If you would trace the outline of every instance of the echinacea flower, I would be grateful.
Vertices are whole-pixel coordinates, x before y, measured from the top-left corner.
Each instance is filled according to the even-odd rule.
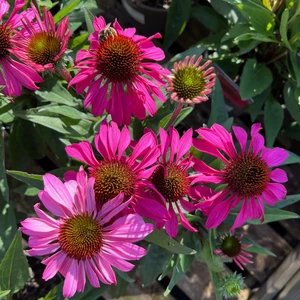
[[[5,24],[2,20],[4,16],[8,11],[10,6],[6,0],[0,0],[0,86],[4,86],[2,93],[10,97],[14,97],[22,95],[22,85],[31,90],[37,90],[38,88],[35,83],[41,83],[43,80],[32,68],[14,60],[11,56],[14,47],[14,43],[12,40],[12,33],[14,29],[16,29],[22,25],[21,20],[24,16],[24,12],[20,14],[16,13],[26,4],[26,0],[16,0],[14,7]],[[32,13],[28,12],[30,18],[32,18]]]
[[[153,96],[158,97],[156,98],[164,103],[165,99],[160,87],[165,85],[164,81],[161,79],[161,75],[169,74],[168,70],[155,63],[150,60],[158,61],[163,60],[165,56],[163,51],[151,42],[152,39],[162,37],[158,33],[148,38],[141,36],[135,34],[135,28],[131,28],[123,29],[117,21],[113,22],[113,26],[107,25],[103,17],[94,18],[94,26],[95,32],[91,35],[89,39],[91,43],[89,50],[80,50],[77,55],[75,68],[80,69],[79,73],[71,80],[70,85],[76,85],[77,94],[81,93],[88,87],[84,103],[85,108],[91,105],[92,107],[91,111],[96,116],[101,116],[105,110],[111,114],[113,121],[120,125],[124,124],[129,126],[132,114],[139,119],[144,119],[147,111],[151,117],[156,113],[156,106]]]
[[[116,216],[130,203],[131,199],[123,203],[123,194],[118,195],[117,197],[103,205],[101,209],[97,211],[93,186],[94,178],[87,179],[86,173],[81,170],[77,175],[76,181],[70,180],[63,184],[59,179],[50,174],[46,174],[43,178],[45,189],[39,193],[39,197],[44,206],[54,215],[59,218],[55,219],[40,209],[40,203],[33,206],[38,217],[28,218],[22,222],[20,230],[29,237],[28,246],[33,248],[27,251],[30,255],[47,256],[42,262],[46,267],[43,274],[43,280],[49,280],[58,273],[65,277],[63,292],[64,297],[72,297],[76,292],[83,292],[85,287],[87,277],[93,287],[100,287],[99,281],[105,284],[116,284],[116,277],[112,266],[124,272],[130,271],[134,266],[126,260],[138,260],[146,254],[146,250],[132,243],[141,240],[153,231],[153,225],[145,223],[138,214],[129,214],[119,218],[114,223],[111,219]]]
[[[28,19],[27,15],[25,14],[22,21],[23,21],[24,27],[21,31],[16,32],[13,40],[16,47],[14,48],[13,53],[21,60],[39,72],[42,72],[47,70],[54,71],[54,67],[63,56],[67,49],[68,41],[71,35],[71,30],[68,30],[68,18],[66,17],[62,20],[57,29],[55,27],[53,17],[50,11],[47,11],[46,7],[43,7],[43,12],[44,20],[43,22],[35,6],[31,3],[31,6],[34,12],[36,21],[34,22]]]
[[[238,236],[232,235],[228,234],[230,235],[225,235],[220,237],[220,244],[219,248],[221,249],[214,250],[214,253],[218,255],[222,255],[220,256],[225,259],[230,259],[234,261],[240,269],[244,270],[243,265],[245,265],[248,263],[254,263],[249,259],[251,259],[253,255],[244,250],[253,246],[252,244],[243,244],[241,241],[243,235]]]
[[[198,187],[193,187],[191,183],[192,179],[188,172],[193,170],[193,155],[188,151],[192,146],[192,129],[189,129],[180,139],[179,134],[175,128],[171,127],[168,134],[162,127],[159,134],[160,140],[160,160],[157,167],[151,177],[151,181],[157,191],[158,196],[157,199],[160,203],[168,208],[171,217],[169,220],[156,222],[156,225],[159,229],[165,226],[167,234],[172,237],[176,237],[178,230],[178,218],[174,208],[178,211],[181,225],[191,231],[196,232],[197,230],[191,226],[181,209],[181,206],[186,212],[191,212],[195,210],[194,203],[189,201],[189,198],[193,199],[193,195],[197,193]]]
[[[171,99],[180,103],[187,104],[201,103],[208,100],[208,96],[212,91],[216,79],[216,75],[213,67],[209,67],[212,61],[210,60],[206,61],[201,67],[200,63],[202,60],[202,56],[199,56],[195,63],[196,55],[193,55],[190,60],[189,56],[185,57],[184,61],[175,62],[173,67],[172,74],[166,77],[168,82],[167,90],[171,93]]]
[[[149,179],[155,168],[154,163],[158,160],[159,152],[155,137],[153,137],[153,132],[149,132],[143,135],[140,139],[133,147],[131,153],[125,152],[129,150],[131,142],[131,138],[129,130],[126,126],[120,131],[116,123],[111,122],[110,126],[106,121],[101,124],[99,133],[95,137],[94,142],[97,150],[103,158],[99,160],[95,158],[91,144],[87,141],[83,141],[66,147],[67,154],[71,157],[86,163],[89,167],[89,176],[96,179],[94,187],[96,196],[96,201],[99,208],[113,198],[123,192],[125,200],[133,198],[131,205],[135,207],[138,206],[138,213],[152,220],[163,220],[168,218],[168,213],[164,206],[160,205],[155,199],[151,199],[151,193],[145,194],[144,190],[152,187]],[[71,178],[73,172],[68,172],[67,177]]]
[[[215,123],[211,128],[201,128],[196,130],[201,138],[194,139],[194,147],[200,151],[214,156],[219,159],[224,163],[224,167],[220,170],[215,169],[198,160],[195,165],[195,169],[203,174],[201,177],[196,178],[194,182],[207,183],[223,184],[223,188],[213,196],[198,204],[198,208],[205,207],[208,211],[208,218],[206,224],[206,228],[214,228],[224,221],[232,209],[241,204],[240,210],[232,227],[234,229],[241,226],[249,219],[253,220],[258,219],[264,220],[264,201],[268,204],[272,206],[278,201],[284,199],[286,195],[286,189],[281,183],[287,182],[287,176],[286,172],[278,168],[271,170],[270,168],[279,165],[285,161],[288,156],[288,152],[281,148],[277,148],[269,149],[264,146],[264,138],[259,132],[262,126],[258,123],[251,126],[251,134],[252,138],[248,147],[247,144],[247,133],[243,128],[233,126],[233,131],[240,146],[240,151],[237,150],[233,141],[232,134],[227,132],[225,128]]]

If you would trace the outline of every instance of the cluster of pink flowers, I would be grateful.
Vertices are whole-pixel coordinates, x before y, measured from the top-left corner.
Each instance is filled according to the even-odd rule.
[[[67,146],[66,151],[69,156],[88,165],[87,174],[82,166],[78,172],[70,171],[65,174],[63,182],[51,174],[44,175],[44,190],[38,195],[44,206],[56,219],[42,211],[39,204],[35,205],[36,218],[29,218],[22,222],[21,232],[29,236],[29,255],[48,256],[41,262],[46,265],[43,277],[46,281],[59,272],[65,277],[63,293],[65,297],[71,297],[77,292],[83,292],[87,276],[92,286],[99,287],[101,282],[105,284],[116,284],[116,277],[112,266],[126,273],[135,266],[127,260],[137,260],[146,255],[146,251],[133,243],[143,239],[152,232],[155,226],[157,230],[165,229],[169,236],[176,238],[179,224],[190,231],[196,232],[197,228],[191,225],[186,214],[199,210],[203,213],[207,228],[216,228],[224,221],[233,209],[238,212],[232,227],[232,232],[249,220],[264,218],[264,201],[271,206],[285,198],[286,190],[282,183],[287,181],[286,173],[280,169],[270,169],[281,164],[288,156],[288,152],[280,148],[266,149],[260,130],[260,124],[253,124],[251,131],[251,140],[248,146],[246,131],[239,127],[232,127],[239,146],[235,145],[232,134],[216,123],[210,128],[199,128],[196,132],[200,136],[193,139],[193,129],[188,129],[181,138],[176,128],[160,129],[158,136],[150,130],[146,130],[138,141],[132,140],[128,126],[132,116],[142,119],[157,112],[155,98],[162,102],[167,100],[162,88],[166,89],[170,99],[186,104],[194,104],[207,100],[215,83],[215,74],[210,60],[200,66],[201,56],[195,61],[195,56],[175,64],[172,73],[155,62],[164,59],[164,52],[153,44],[152,38],[160,38],[159,34],[147,38],[135,34],[135,28],[123,29],[116,20],[111,27],[100,17],[94,19],[94,32],[89,36],[90,48],[77,53],[75,68],[80,70],[69,82],[69,86],[75,85],[77,94],[85,93],[84,108],[91,106],[91,112],[96,116],[101,116],[105,111],[111,115],[112,122],[101,122],[99,133],[95,136],[94,143],[97,153],[96,157],[90,142],[85,141]],[[3,92],[10,97],[21,95],[22,85],[33,90],[37,89],[36,83],[43,82],[38,72],[54,71],[63,66],[63,58],[71,32],[68,28],[68,18],[63,19],[56,30],[51,13],[43,9],[43,21],[35,5],[18,15],[17,11],[24,7],[25,1],[17,0],[14,8],[5,24],[0,23],[0,68],[0,85],[4,86]],[[242,269],[242,264],[249,263],[251,255],[242,250],[250,246],[241,244],[240,238],[232,236],[221,238],[225,241],[215,253],[232,258]],[[195,156],[196,151],[207,154],[221,161],[220,169],[214,169]],[[0,19],[7,13],[9,6],[5,0],[0,0]],[[232,241],[236,243],[238,251],[231,251],[228,247]],[[221,185],[221,190],[215,191],[214,185]],[[146,223],[142,217],[151,220],[154,224]]]

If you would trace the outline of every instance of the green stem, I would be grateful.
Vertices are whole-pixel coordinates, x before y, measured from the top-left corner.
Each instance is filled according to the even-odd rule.
[[[164,127],[164,128],[167,132],[169,129],[175,122],[183,107],[183,104],[181,103],[177,103],[176,101],[175,107],[173,113],[171,117],[167,123]]]
[[[287,53],[289,52],[285,51],[284,52],[279,54],[279,55],[276,56],[268,62],[265,64],[268,65],[274,62],[287,55]]]
[[[288,22],[288,24],[289,26],[292,22],[293,24],[293,22],[300,14],[300,2],[298,2],[298,5],[296,9],[295,13],[292,17]]]

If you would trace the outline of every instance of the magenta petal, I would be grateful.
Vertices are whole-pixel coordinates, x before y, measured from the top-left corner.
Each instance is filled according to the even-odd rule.
[[[134,268],[134,265],[122,259],[118,258],[113,255],[111,255],[107,253],[103,253],[102,256],[103,257],[105,258],[107,262],[116,268],[122,271],[123,272],[128,272]]]
[[[277,147],[272,149],[265,148],[263,149],[261,157],[265,160],[269,167],[272,167],[277,166],[283,163],[288,157],[288,152],[285,150]]]
[[[267,185],[267,189],[271,191],[277,198],[278,200],[282,200],[286,197],[287,191],[285,187],[282,184],[278,183],[270,183]]]
[[[95,269],[96,267],[92,264],[94,264],[92,260],[88,259],[85,262],[85,271],[87,275],[89,281],[93,287],[98,288],[100,287],[100,285],[97,274],[96,275]]]
[[[198,230],[192,226],[191,225],[186,218],[178,206],[176,202],[176,206],[179,213],[180,219],[180,221],[181,225],[187,229],[192,232],[197,232]]]
[[[277,168],[275,169],[270,173],[270,177],[273,181],[281,183],[284,183],[288,181],[287,174],[284,170]]]
[[[47,281],[48,280],[54,277],[58,272],[61,265],[63,264],[66,257],[66,255],[64,252],[60,251],[49,257],[49,258],[46,265],[47,265],[43,273],[43,277],[42,278]]]
[[[78,279],[77,292],[83,292],[85,287],[86,281],[85,267],[84,266],[85,262],[81,260],[77,263],[79,263],[78,270]]]
[[[103,256],[99,255],[94,258],[96,258],[99,269],[105,279],[111,284],[116,284],[117,282],[115,274],[110,264]]]
[[[242,206],[240,211],[238,215],[235,220],[235,221],[231,229],[233,230],[241,226],[246,222],[249,217],[248,206],[247,201],[245,198],[242,203]]]
[[[172,203],[170,203],[169,206],[169,212],[171,216],[171,219],[167,221],[166,220],[165,226],[167,234],[171,237],[174,238],[177,236],[178,228],[178,219],[176,214],[173,208]]]
[[[184,210],[188,212],[192,212],[195,211],[195,208],[194,204],[186,200],[182,199],[180,199],[180,203]]]
[[[242,153],[244,153],[246,149],[247,139],[247,134],[245,130],[243,128],[235,126],[232,126],[232,129],[240,145]]]
[[[154,200],[150,199],[144,199],[142,198],[138,200],[137,204],[133,204],[134,210],[140,215],[148,219],[155,221],[159,221],[171,219],[170,218],[168,211],[165,206]]]
[[[231,204],[231,199],[227,199],[214,207],[210,212],[206,223],[205,226],[210,229],[211,228],[215,228],[218,226],[225,220],[229,213],[231,208],[232,202]]]

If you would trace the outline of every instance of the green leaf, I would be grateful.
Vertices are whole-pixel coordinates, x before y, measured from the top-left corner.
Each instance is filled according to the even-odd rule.
[[[208,121],[208,126],[210,127],[215,123],[221,124],[225,122],[228,118],[228,113],[227,113],[223,94],[221,85],[218,79],[217,79],[211,95],[212,100],[211,103],[211,110],[210,117]]]
[[[288,32],[288,28],[289,10],[287,9],[285,9],[281,16],[280,28],[280,32],[281,38],[284,44],[289,50],[294,51],[295,51],[290,44],[288,38],[287,34]]]
[[[283,200],[277,202],[273,207],[276,208],[280,209],[293,204],[299,201],[300,201],[300,194],[294,194],[296,195],[291,195],[285,196],[287,197]]]
[[[256,59],[248,59],[243,69],[240,86],[240,94],[243,100],[246,100],[256,95],[260,94],[267,89],[272,82],[273,78],[272,73],[264,64],[257,63]]]
[[[72,1],[68,1],[67,5],[62,8],[54,17],[54,22],[57,23],[74,10],[76,6],[80,3],[80,0],[70,0]]]
[[[223,43],[231,39],[235,39],[237,37],[242,35],[243,34],[250,33],[252,32],[248,24],[236,24],[225,34],[221,41]]]
[[[215,255],[213,251],[214,251],[208,242],[205,240],[202,245],[201,256],[201,257],[211,270],[215,272],[220,272],[224,270],[224,265],[221,257],[217,255]]]
[[[157,245],[168,250],[169,251],[173,253],[189,255],[192,255],[196,253],[196,251],[179,243],[175,240],[168,236],[164,230],[155,230],[149,235],[144,239],[149,242]]]
[[[165,298],[171,291],[188,269],[191,265],[195,257],[195,256],[179,254],[177,257],[176,262],[174,266],[172,274],[171,279],[164,293]],[[181,242],[188,246],[193,247],[194,245],[193,233],[186,231]]]
[[[3,298],[8,295],[11,291],[9,290],[3,290],[5,291],[0,291],[0,299]]]
[[[287,81],[284,88],[284,99],[287,109],[291,115],[297,122],[299,125],[300,123],[300,88],[296,88],[294,83],[290,82],[292,81]]]
[[[255,220],[248,220],[247,223],[260,225],[258,224],[263,224],[264,224],[277,221],[289,219],[295,219],[300,217],[296,214],[296,213],[279,209],[271,207],[265,207],[264,217],[264,221],[261,223],[260,220],[261,219]]]
[[[273,13],[263,6],[261,2],[257,2],[249,0],[224,0],[231,4],[236,6],[247,21],[254,27],[255,31],[263,35],[268,36],[274,38],[274,34],[273,31],[275,23],[275,16]]]
[[[163,46],[164,49],[167,50],[177,38],[184,30],[190,15],[192,1],[190,0],[184,0],[186,1],[178,0],[173,0],[168,11],[167,21],[165,29],[164,41]]]
[[[213,271],[209,265],[208,267],[210,276],[214,291],[216,298],[216,300],[222,300],[223,298],[221,294],[220,287],[221,286],[220,279],[220,274],[217,272]]]
[[[33,196],[37,196],[40,190],[40,189],[33,187],[31,187],[26,184],[22,184],[22,185],[14,189],[14,193],[15,192],[22,195],[33,197]]]
[[[235,43],[237,43],[241,41],[254,40],[263,42],[278,43],[278,41],[274,39],[268,37],[264,35],[257,33],[244,33],[244,34],[237,36],[234,40]]]
[[[37,111],[39,113],[47,112],[65,116],[72,119],[77,119],[79,120],[88,118],[88,116],[86,114],[79,111],[75,108],[63,105],[47,105],[49,106],[44,106],[40,107]]]
[[[85,20],[87,27],[89,35],[90,34],[94,32],[93,22],[94,16],[88,8],[84,7],[83,8],[84,12]]]
[[[74,50],[74,49],[79,50],[81,49],[81,45],[82,47],[87,40],[88,40],[89,34],[90,33],[85,33],[81,32],[79,36],[77,36],[74,38],[70,40],[70,44],[69,48]]]
[[[75,98],[74,98],[62,84],[62,83],[58,81],[54,78],[47,78],[45,82],[40,89],[40,90],[35,91],[35,95],[36,94],[38,99],[42,101],[59,103],[60,104],[64,104],[68,106],[76,106]]]
[[[20,181],[21,181],[31,186],[40,189],[38,190],[42,190],[44,187],[42,177],[42,175],[33,174],[29,174],[25,172],[18,171],[12,170],[7,170],[7,174],[8,174],[13,177]]]
[[[193,107],[187,107],[182,109],[174,122],[173,126],[175,127],[181,122],[193,111]],[[171,118],[173,114],[174,113],[171,113],[163,118],[159,123],[158,127],[161,128],[165,127],[168,122]]]
[[[300,157],[294,153],[287,150],[286,150],[289,154],[288,158],[283,162],[280,166],[291,164],[298,163],[300,163]]]
[[[143,257],[140,261],[139,266],[142,279],[143,286],[146,286],[152,284],[157,278],[165,269],[168,265],[173,254],[165,249],[158,246],[154,244],[150,244],[148,247],[147,251],[147,255]]]
[[[23,253],[22,244],[22,238],[21,233],[22,232],[18,231],[13,240],[7,252],[0,265],[0,290],[11,290],[12,293],[19,291],[25,284],[29,277],[29,273],[27,260]]]
[[[225,18],[218,14],[217,14],[215,10],[208,6],[200,5],[194,5],[191,11],[191,17],[195,18],[196,19],[207,28],[214,33],[219,32],[217,31],[222,30],[228,26],[228,24]]]
[[[265,102],[270,96],[270,90],[268,89],[266,90],[260,94],[252,98],[255,101],[249,106],[249,110],[251,117],[251,122],[254,122],[258,116],[262,113],[262,109]]]
[[[284,116],[283,111],[280,104],[274,99],[272,98],[268,98],[265,105],[265,110],[264,125],[266,133],[266,146],[269,148],[273,147],[273,145],[282,125]]]
[[[0,205],[0,261],[4,256],[10,245],[17,231],[16,221],[15,214],[14,210],[12,206],[8,204],[4,204],[6,205]]]
[[[257,243],[250,239],[246,237],[243,237],[242,239],[242,243],[245,244],[252,244],[253,246],[249,248],[247,248],[247,252],[251,252],[260,254],[269,255],[275,257],[277,256],[272,252],[257,244]]]
[[[4,142],[2,134],[1,123],[0,124],[0,167],[0,204],[3,200],[3,202],[8,202],[9,200],[9,190],[7,181],[6,177],[5,168],[5,153]]]
[[[128,273],[123,272],[116,268],[113,268],[116,274],[120,275],[118,276],[120,277],[128,283],[132,283],[136,281],[128,275]]]

